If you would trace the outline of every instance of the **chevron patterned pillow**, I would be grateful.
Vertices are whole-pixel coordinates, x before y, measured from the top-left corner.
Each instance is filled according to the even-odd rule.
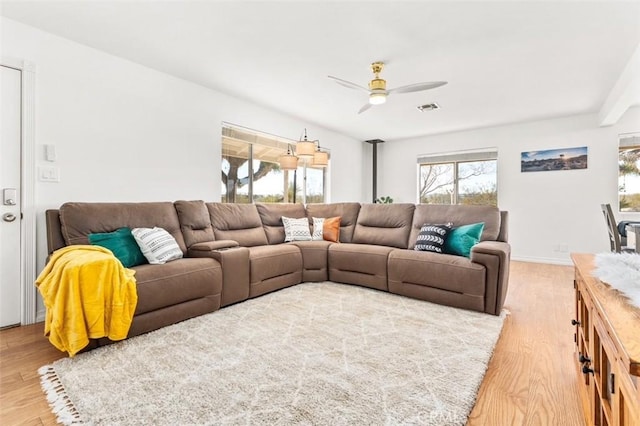
[[[285,242],[296,241],[308,241],[312,240],[311,234],[310,232],[309,223],[307,218],[289,218],[283,216],[282,221],[284,225],[285,235]]]
[[[422,226],[417,238],[414,250],[419,251],[427,251],[439,253],[443,253],[443,248],[448,234],[451,230],[453,225],[452,223],[448,223],[444,224],[425,224]]]

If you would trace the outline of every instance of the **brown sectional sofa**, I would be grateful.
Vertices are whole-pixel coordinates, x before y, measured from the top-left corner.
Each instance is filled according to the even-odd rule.
[[[113,231],[121,227],[163,227],[174,237],[185,257],[162,265],[141,265],[135,267],[138,293],[138,302],[129,337],[213,311],[225,306],[306,281],[332,281],[359,285],[433,302],[497,315],[501,311],[508,285],[510,247],[507,241],[507,214],[494,207],[397,204],[334,203],[330,204],[245,204],[207,203],[201,200],[147,203],[66,203],[57,210],[47,210],[46,217],[49,253],[67,245],[88,243],[88,234]],[[456,226],[479,222],[486,224],[479,243],[473,247],[470,258],[412,250],[422,224],[453,222]],[[318,241],[299,241],[286,243],[282,216],[308,219],[311,227],[313,217],[340,217],[340,242]],[[106,339],[92,342],[92,347],[107,343]]]

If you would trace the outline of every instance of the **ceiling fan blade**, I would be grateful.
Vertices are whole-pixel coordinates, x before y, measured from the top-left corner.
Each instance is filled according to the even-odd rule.
[[[367,103],[358,111],[358,114],[360,114],[364,112],[373,106],[371,105],[373,104]]]
[[[365,91],[365,92],[369,93],[369,89],[351,82],[335,77],[331,76],[327,76],[337,83],[348,88]]]
[[[388,90],[388,93],[406,93],[427,90],[439,87],[448,83],[444,81],[439,81],[437,82],[429,82],[419,83],[403,86],[396,88]]]

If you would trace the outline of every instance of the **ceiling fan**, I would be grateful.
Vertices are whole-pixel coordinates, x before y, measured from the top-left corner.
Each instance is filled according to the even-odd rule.
[[[332,76],[327,77],[341,85],[349,88],[364,91],[369,94],[369,102],[362,107],[358,112],[359,114],[369,109],[374,105],[379,105],[385,103],[388,96],[394,93],[407,93],[427,90],[439,87],[448,83],[444,81],[417,83],[386,90],[386,80],[380,78],[379,74],[382,70],[384,66],[384,62],[375,62],[370,65],[375,78],[370,81],[368,89],[357,84]]]

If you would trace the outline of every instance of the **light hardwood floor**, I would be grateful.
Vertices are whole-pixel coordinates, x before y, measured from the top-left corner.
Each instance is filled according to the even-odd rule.
[[[509,290],[505,306],[511,313],[507,319],[479,393],[476,405],[471,413],[468,425],[477,426],[537,425],[570,426],[584,424],[577,388],[577,375],[573,360],[573,327],[569,324],[574,315],[573,298],[573,267],[512,262]],[[37,368],[60,358],[64,355],[53,348],[43,336],[43,324],[34,325],[0,331],[0,425],[50,425],[56,423],[40,388]]]

